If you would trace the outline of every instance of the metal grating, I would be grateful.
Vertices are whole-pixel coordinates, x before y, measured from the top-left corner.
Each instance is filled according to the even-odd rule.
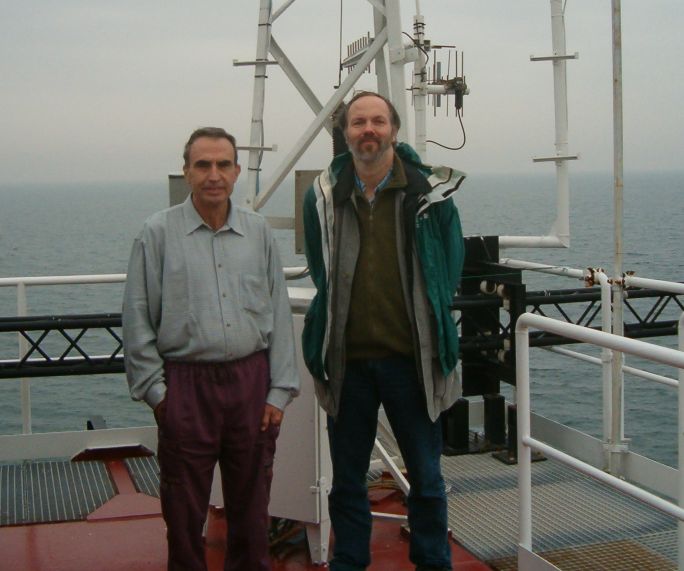
[[[617,542],[596,544],[544,552],[539,555],[562,571],[624,571],[628,570],[641,571],[676,571],[675,563],[632,541],[622,540]],[[496,571],[518,571],[517,561],[515,557],[488,562]]]
[[[646,506],[556,462],[548,460],[533,464],[533,549],[539,553],[592,544],[609,544],[621,540],[629,540],[651,553],[656,552],[665,559],[671,560],[676,550],[674,546],[676,523],[674,519]],[[490,454],[442,457],[444,477],[451,489],[449,496],[449,524],[459,542],[479,558],[489,561],[514,556],[517,550],[518,536],[518,511],[517,466],[508,466],[492,458]]]
[[[160,472],[158,460],[156,456],[126,458],[125,463],[137,490],[139,492],[155,497],[159,498]]]
[[[106,466],[101,462],[72,462],[68,460],[47,460],[8,464],[0,464],[0,525],[14,525],[63,521],[81,520],[114,496],[115,492]]]
[[[644,536],[640,538],[640,543],[649,548],[655,552],[660,554],[672,561],[677,561],[678,554],[677,545],[677,532],[675,528],[664,532],[660,532]]]

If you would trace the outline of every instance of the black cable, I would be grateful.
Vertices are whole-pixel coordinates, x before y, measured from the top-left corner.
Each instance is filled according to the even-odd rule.
[[[427,62],[428,64],[430,58],[429,54],[422,46],[418,45],[418,44],[414,38],[409,34],[405,32],[401,32],[406,36],[413,42],[414,46],[421,50],[425,56],[426,58],[425,66],[427,69]]]
[[[459,109],[457,114],[462,131],[463,135],[463,141],[461,145],[457,147],[452,147],[445,145],[433,140],[426,140],[426,143],[431,143],[443,148],[450,150],[456,151],[461,149],[465,146],[466,142],[466,132],[463,124],[461,114]]]

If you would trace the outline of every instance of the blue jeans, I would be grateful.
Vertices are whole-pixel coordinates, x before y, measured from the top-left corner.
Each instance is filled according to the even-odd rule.
[[[444,481],[441,474],[440,461],[442,446],[441,423],[431,421],[428,415],[423,388],[417,374],[415,362],[408,357],[395,356],[381,359],[351,361],[347,363],[338,416],[327,418],[333,470],[333,483],[329,498],[329,511],[335,539],[331,571],[363,571],[370,563],[370,541],[372,525],[366,480],[376,432],[379,406],[382,404],[400,448],[411,487],[407,501],[410,532],[410,560],[415,564],[451,568],[451,559],[447,533],[447,505]]]

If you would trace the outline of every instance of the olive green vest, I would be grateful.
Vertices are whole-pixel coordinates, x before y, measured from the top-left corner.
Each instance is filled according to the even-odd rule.
[[[406,187],[406,177],[400,161],[395,160],[392,178],[384,188],[376,193],[373,203],[369,203],[358,187],[353,191],[358,218],[360,237],[360,250],[354,275],[346,333],[346,356],[348,360],[357,359],[382,358],[394,354],[413,356],[412,328],[409,320],[402,289],[397,247],[395,200],[397,189]]]

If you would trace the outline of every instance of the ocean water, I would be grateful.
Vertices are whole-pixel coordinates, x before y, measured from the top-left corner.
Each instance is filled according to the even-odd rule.
[[[131,243],[147,216],[169,204],[166,180],[156,183],[42,185],[0,185],[0,277],[116,273],[125,273]],[[684,172],[626,173],[624,195],[624,269],[643,277],[684,282],[684,259],[681,252],[684,241]],[[465,235],[537,235],[547,233],[555,215],[555,182],[550,171],[545,174],[514,176],[472,174],[456,195]],[[39,432],[83,429],[87,420],[96,414],[104,417],[109,427],[152,424],[153,418],[147,406],[130,400],[124,375],[105,375],[97,377],[60,377],[31,379],[33,430]],[[503,256],[574,268],[603,267],[612,275],[613,223],[612,178],[609,173],[571,174],[571,249],[505,250]],[[601,433],[601,393],[600,370],[595,366],[534,349],[531,356],[532,409],[594,435]],[[676,461],[676,399],[672,388],[625,376],[625,432],[634,450],[672,466]],[[29,314],[36,315],[120,312],[123,284],[28,287]],[[0,435],[21,432],[19,380],[0,380]],[[581,287],[579,281],[526,271],[524,277],[528,290]],[[294,211],[293,191],[288,187],[279,190],[264,211],[271,214],[292,215]],[[276,232],[284,265],[305,265],[304,257],[295,253],[291,231]],[[0,316],[16,316],[16,289],[0,287]],[[14,358],[19,350],[16,335],[0,333],[0,359]],[[676,378],[677,370],[628,359],[626,363]],[[676,319],[681,311],[670,305],[663,310],[668,319]],[[674,347],[676,337],[653,340]],[[63,339],[49,339],[53,347],[64,347]],[[87,342],[96,350],[102,342],[96,337]],[[598,356],[598,350],[587,348],[586,352]]]

